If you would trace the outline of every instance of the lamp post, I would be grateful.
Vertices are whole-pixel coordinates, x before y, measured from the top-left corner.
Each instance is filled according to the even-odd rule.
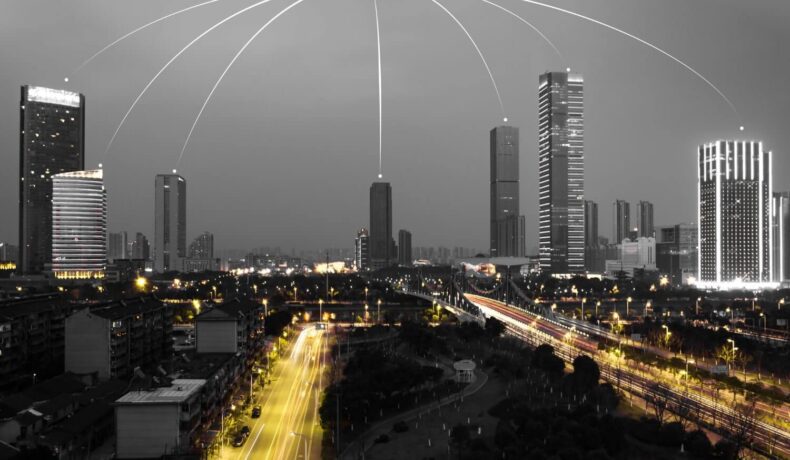
[[[781,308],[784,304],[785,306],[785,298],[782,298],[778,303],[778,309],[781,310]]]
[[[699,313],[699,302],[702,300],[701,297],[698,297],[696,300],[695,309],[695,313],[698,317]]]
[[[646,318],[647,318],[648,313],[648,309],[652,308],[652,303],[651,301],[647,301],[645,305],[644,313],[643,317]]]
[[[322,310],[324,301],[322,300],[324,299],[319,299],[319,322],[320,324],[323,320],[323,315]]]
[[[758,300],[755,296],[752,300],[752,311],[754,312],[756,307],[755,304],[755,302]]]
[[[381,299],[378,299],[377,302],[377,324],[380,324],[380,311],[382,302]]]
[[[729,338],[728,337],[727,342],[730,342],[732,345],[732,355],[730,359],[728,361],[728,376],[730,371],[731,366],[730,362],[734,361],[735,357],[735,354],[738,348],[736,347],[735,342],[733,339]]]
[[[627,300],[626,307],[626,318],[630,317],[629,316],[629,312],[630,304],[631,303],[633,299],[629,296],[626,300]]]
[[[596,302],[595,316],[598,317],[598,312],[600,305],[601,307],[601,302],[599,301]]]
[[[583,297],[581,299],[581,318],[583,322],[585,318],[584,313],[584,305],[586,301],[586,299],[587,298]]]
[[[767,318],[762,311],[759,316],[760,316],[761,319],[763,319],[764,325],[763,332],[766,333],[767,331]]]
[[[666,343],[668,349],[669,347],[669,339],[671,335],[671,332],[666,324],[662,325],[662,326],[666,331],[665,337],[665,341]]]

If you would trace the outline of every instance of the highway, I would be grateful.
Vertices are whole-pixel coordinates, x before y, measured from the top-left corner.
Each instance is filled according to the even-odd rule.
[[[466,294],[466,298],[481,310],[485,315],[494,317],[505,323],[510,333],[519,337],[534,346],[544,343],[553,344],[558,356],[569,362],[582,352],[596,359],[601,369],[602,378],[639,397],[643,398],[660,393],[670,404],[681,405],[702,422],[721,428],[738,426],[746,422],[743,416],[736,412],[727,404],[701,395],[685,392],[683,385],[669,385],[658,383],[654,376],[640,369],[612,364],[606,354],[598,351],[597,342],[584,334],[567,328],[557,322],[482,296]],[[754,424],[750,429],[760,449],[764,452],[790,459],[790,433],[759,420],[747,421]]]
[[[260,418],[252,420],[250,436],[242,447],[225,447],[221,458],[229,460],[267,460],[320,459],[322,432],[317,413],[324,384],[328,382],[324,377],[324,373],[329,351],[328,340],[329,332],[311,325],[301,330],[287,356],[277,363],[272,376],[272,382],[264,392],[259,403],[262,409]]]

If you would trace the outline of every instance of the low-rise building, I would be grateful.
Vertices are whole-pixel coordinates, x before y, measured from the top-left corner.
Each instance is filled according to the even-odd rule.
[[[196,328],[196,348],[198,353],[237,353],[242,352],[247,355],[260,349],[263,343],[264,332],[263,328],[264,308],[262,304],[252,301],[233,299],[204,312],[197,316],[195,320]]]

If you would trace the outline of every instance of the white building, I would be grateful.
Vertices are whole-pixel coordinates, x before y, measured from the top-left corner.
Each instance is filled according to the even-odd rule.
[[[772,153],[763,149],[762,142],[750,141],[720,140],[699,146],[698,153],[698,177],[699,265],[697,286],[706,289],[722,289],[739,288],[756,290],[776,287],[774,280],[774,243],[772,201],[773,190],[772,173]]]
[[[127,459],[159,458],[167,454],[178,453],[190,446],[198,434],[201,417],[201,390],[207,381],[198,379],[176,379],[169,386],[130,391],[115,402],[116,436],[116,459]]]
[[[68,172],[52,176],[53,189],[52,202],[52,270],[57,279],[104,279],[107,260],[107,234],[106,230],[107,214],[106,191],[104,186],[102,169],[96,170]]]
[[[636,270],[652,271],[657,271],[656,260],[656,247],[655,238],[651,237],[647,238],[641,237],[634,240],[624,239],[619,246],[619,260],[606,260],[606,272],[611,275],[621,272],[625,272],[629,276],[633,277]]]

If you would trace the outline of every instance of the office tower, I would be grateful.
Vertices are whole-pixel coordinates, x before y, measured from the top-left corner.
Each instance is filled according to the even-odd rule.
[[[630,205],[627,201],[621,200],[616,200],[613,205],[613,244],[620,244],[625,239],[630,237],[631,230],[630,221]]]
[[[584,132],[583,109],[583,79],[581,75],[562,72],[547,72],[539,77],[539,169],[540,269],[553,273],[578,273],[584,271],[585,256],[584,195]]]
[[[186,256],[186,182],[182,176],[175,174],[161,174],[156,176],[155,183],[155,225],[154,248],[154,271],[160,273],[170,271],[181,271],[183,267],[183,260]]]
[[[656,261],[657,267],[662,274],[668,275],[673,285],[687,284],[697,278],[698,232],[696,224],[689,223],[660,228],[657,233],[656,252]]]
[[[412,235],[409,231],[401,229],[398,233],[398,264],[401,266],[408,267],[412,266],[413,259],[412,258]]]
[[[52,239],[52,175],[84,169],[84,96],[78,93],[35,86],[22,86],[21,91],[20,113],[19,234],[19,272],[23,274],[38,274],[46,270],[51,261]]]
[[[519,135],[518,128],[507,126],[500,126],[490,130],[490,257],[499,257],[516,256],[519,249]]]
[[[605,251],[601,249],[599,241],[599,223],[598,219],[599,215],[597,202],[585,200],[584,205],[585,215],[584,219],[585,225],[585,269],[589,272],[603,272],[605,267]]]
[[[698,287],[716,289],[739,288],[760,289],[773,287],[773,242],[771,202],[772,194],[772,153],[764,150],[761,142],[749,141],[719,140],[698,147],[698,186],[699,256]]]
[[[774,281],[781,283],[790,279],[790,192],[778,192],[773,194],[773,240],[774,254],[773,258],[774,262]]]
[[[357,233],[355,240],[355,268],[359,271],[367,271],[369,268],[369,234],[367,228],[362,228]]]
[[[370,268],[373,270],[389,267],[395,262],[394,244],[392,236],[392,193],[391,184],[384,182],[374,182],[370,188],[370,230],[369,234],[370,256]]]
[[[17,263],[19,255],[18,246],[3,242],[0,242],[0,262],[11,262],[15,264]]]
[[[52,176],[52,271],[57,279],[104,279],[107,259],[107,234],[106,230],[107,214],[106,193],[103,180],[103,170],[95,170],[60,173]]]
[[[640,201],[637,205],[637,237],[655,237],[653,204],[650,202],[644,201]]]
[[[129,259],[128,248],[128,237],[126,232],[119,232],[117,233],[110,233],[109,238],[108,259],[113,261],[117,259]]]
[[[147,238],[143,233],[137,232],[135,238],[135,240],[130,243],[130,248],[129,253],[132,259],[150,260],[150,246],[149,242]]]
[[[189,257],[192,259],[209,260],[214,258],[214,235],[209,232],[204,232],[193,240],[189,247]]]

